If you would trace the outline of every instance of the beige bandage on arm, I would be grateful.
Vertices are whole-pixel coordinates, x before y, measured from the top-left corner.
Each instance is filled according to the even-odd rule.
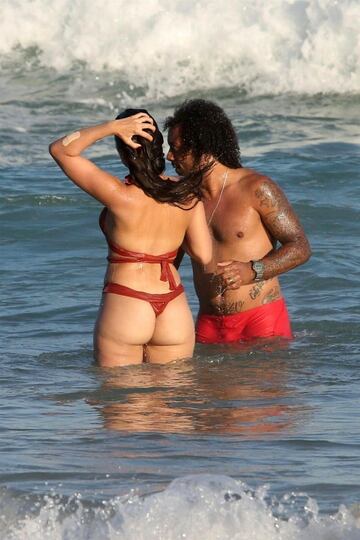
[[[80,137],[80,133],[81,132],[77,131],[73,133],[68,135],[62,140],[62,144],[63,146],[67,146],[72,142]]]

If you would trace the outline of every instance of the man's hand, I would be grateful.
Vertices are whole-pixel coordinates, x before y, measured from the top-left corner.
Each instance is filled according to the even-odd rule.
[[[247,263],[231,260],[233,261],[224,261],[217,264],[217,275],[221,277],[225,286],[227,290],[232,289],[230,290],[237,289],[243,285],[247,285],[253,282],[255,274],[251,266],[251,262],[245,262]]]

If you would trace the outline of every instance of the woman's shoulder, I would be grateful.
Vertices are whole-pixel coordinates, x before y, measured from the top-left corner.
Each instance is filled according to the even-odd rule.
[[[177,213],[187,216],[191,217],[194,213],[198,213],[203,205],[203,204],[199,199],[194,197],[194,198],[190,199],[185,202],[173,204],[169,203],[168,206],[172,207]]]

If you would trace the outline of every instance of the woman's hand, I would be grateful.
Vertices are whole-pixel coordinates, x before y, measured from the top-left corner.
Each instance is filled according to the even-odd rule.
[[[136,135],[140,136],[152,142],[153,138],[146,130],[156,131],[152,118],[145,113],[139,113],[126,118],[115,120],[113,122],[113,134],[122,139],[124,143],[134,149],[141,147],[141,145],[133,141],[132,136]]]

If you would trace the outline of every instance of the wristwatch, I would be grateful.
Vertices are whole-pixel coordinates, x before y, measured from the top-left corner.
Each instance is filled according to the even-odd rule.
[[[254,282],[258,282],[263,280],[264,273],[265,269],[265,266],[263,262],[259,261],[250,261],[251,263],[251,267],[255,274]]]

